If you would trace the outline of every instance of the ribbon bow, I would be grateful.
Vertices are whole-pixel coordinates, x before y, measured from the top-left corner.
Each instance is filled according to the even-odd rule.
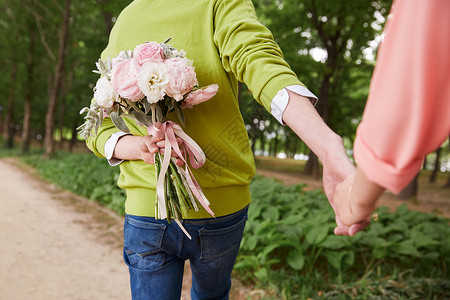
[[[198,144],[190,137],[185,133],[179,125],[171,121],[166,121],[158,127],[155,126],[155,124],[147,129],[149,134],[156,138],[165,139],[165,154],[158,177],[156,191],[157,189],[158,206],[162,208],[165,207],[165,202],[164,181],[170,162],[172,149],[184,163],[185,167],[184,168],[178,168],[178,170],[184,177],[190,189],[205,210],[214,217],[214,212],[209,208],[210,203],[202,191],[201,187],[195,179],[191,171],[187,162],[187,156],[191,165],[195,169],[200,168],[206,161],[206,156]],[[159,218],[164,219],[168,217],[165,209],[159,209]],[[177,136],[181,141],[180,146],[177,142]],[[182,153],[180,147],[184,150],[185,154]],[[180,225],[179,221],[176,219],[174,220]]]

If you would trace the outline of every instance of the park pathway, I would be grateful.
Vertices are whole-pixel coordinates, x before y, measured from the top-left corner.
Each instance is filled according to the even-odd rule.
[[[11,159],[0,159],[0,296],[1,300],[89,299],[130,299],[128,272],[122,260],[122,252],[118,236],[121,229],[121,218],[115,216],[92,202],[74,196],[38,179],[26,172]]]

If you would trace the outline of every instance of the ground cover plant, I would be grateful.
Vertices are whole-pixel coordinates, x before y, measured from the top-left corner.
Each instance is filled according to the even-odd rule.
[[[378,211],[379,222],[373,222],[367,230],[352,237],[335,236],[332,232],[334,225],[333,214],[324,194],[319,190],[307,191],[303,185],[285,186],[273,179],[256,177],[251,184],[253,201],[249,211],[249,218],[235,268],[235,275],[245,282],[265,291],[264,296],[257,299],[450,299],[450,281],[448,268],[450,264],[450,234],[449,219],[407,209],[404,205],[395,212],[389,212],[383,208]],[[116,183],[119,173],[119,167],[111,167],[102,159],[90,154],[59,152],[51,159],[43,159],[41,151],[20,158],[35,168],[45,178],[68,190],[96,201],[123,215],[124,192],[117,188]],[[4,156],[15,155],[15,152],[8,152]]]
[[[334,216],[324,194],[319,191],[305,191],[303,185],[285,186],[273,179],[258,177],[252,183],[251,188],[253,200],[249,214],[249,218],[237,263],[235,269],[243,279],[265,287],[269,286],[278,297],[287,299],[447,299],[450,295],[450,282],[448,270],[450,263],[450,229],[448,219],[430,214],[410,210],[405,206],[400,206],[396,212],[388,212],[386,207],[378,210],[379,220],[371,224],[369,228],[353,237],[335,236],[332,232],[334,225]]]

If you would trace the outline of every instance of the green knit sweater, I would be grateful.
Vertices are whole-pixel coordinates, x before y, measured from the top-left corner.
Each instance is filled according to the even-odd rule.
[[[252,92],[255,99],[262,104],[270,111],[270,105],[273,98],[279,90],[289,85],[302,84],[283,59],[281,51],[273,39],[272,33],[258,21],[251,0],[245,0],[136,0],[122,11],[111,33],[108,45],[102,54],[103,58],[116,56],[121,50],[133,49],[139,44],[151,41],[161,42],[171,37],[170,44],[179,50],[185,50],[188,58],[194,61],[195,69],[200,87],[215,83],[219,85],[219,91],[214,98],[191,109],[185,110],[186,125],[183,130],[196,141],[206,154],[207,161],[203,167],[192,171],[211,204],[211,208],[218,217],[238,211],[251,202],[249,184],[255,172],[254,162],[245,126],[239,110],[238,99],[238,81],[244,82]],[[143,216],[155,216],[156,182],[154,166],[140,161],[125,161],[120,166],[121,172],[118,182],[119,187],[125,189],[127,193],[125,208],[127,214]],[[87,145],[96,155],[104,157],[104,147],[111,134],[120,130],[115,128],[110,119],[106,118],[97,135],[88,139]],[[131,119],[127,124],[133,135],[146,135],[146,129],[138,126]],[[211,216],[203,209],[198,212],[192,212],[187,218],[206,218]],[[170,115],[170,119],[177,122],[175,115]]]

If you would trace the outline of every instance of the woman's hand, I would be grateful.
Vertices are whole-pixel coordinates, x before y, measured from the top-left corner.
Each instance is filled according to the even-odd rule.
[[[362,230],[369,225],[372,212],[375,210],[378,198],[384,190],[383,188],[372,182],[367,178],[362,170],[357,168],[356,172],[347,177],[344,181],[337,185],[333,197],[333,207],[336,214],[339,218],[342,228],[335,228],[335,234],[342,235],[352,235]]]

